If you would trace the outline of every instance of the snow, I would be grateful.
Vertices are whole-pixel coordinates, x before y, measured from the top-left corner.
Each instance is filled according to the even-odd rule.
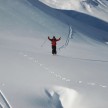
[[[52,88],[52,91],[50,88],[47,92],[47,89],[46,92],[54,105],[57,104],[56,102],[55,104],[55,98],[58,103],[58,101],[60,99],[60,100],[59,104],[62,104],[58,106],[60,106],[59,108],[61,107],[62,108],[62,106],[65,107],[71,108],[72,107],[76,107],[74,105],[76,100],[78,104],[78,99],[76,98],[79,98],[79,94],[74,90],[68,88],[55,86],[55,87]],[[58,93],[60,96],[60,97],[57,95]],[[57,98],[60,98],[58,100],[57,99]]]
[[[13,108],[73,108],[108,108],[108,77],[108,45],[107,47],[108,39],[108,23],[101,19],[101,17],[98,18],[91,16],[87,14],[78,12],[78,11],[82,5],[79,5],[79,0],[72,2],[72,5],[74,5],[74,11],[68,10],[62,10],[51,8],[41,2],[34,0],[1,0],[0,3],[0,89],[3,95],[2,97],[0,94],[0,107],[4,106],[4,108],[10,108],[9,105]],[[58,54],[54,57],[51,53],[51,43],[47,38],[48,36],[53,37],[54,34],[57,38],[61,37],[61,40],[57,44],[57,50]],[[95,10],[103,14],[103,8],[107,8],[107,1],[105,2],[98,0],[97,2],[103,7]],[[63,6],[59,4],[66,2],[62,1],[58,3],[58,1],[53,2],[47,1],[49,3],[55,3],[57,2],[58,6]],[[66,3],[70,3],[71,5],[71,0]],[[107,16],[102,16],[103,17]]]
[[[68,2],[65,0],[38,0],[46,4],[51,7],[64,10],[74,10],[80,12],[85,13],[89,15],[94,16],[101,19],[107,21],[108,23],[108,10],[107,12],[108,8],[108,1],[106,0],[68,0]]]

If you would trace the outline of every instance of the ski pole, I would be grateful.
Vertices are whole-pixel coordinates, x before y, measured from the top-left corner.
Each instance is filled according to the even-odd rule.
[[[47,40],[46,38],[43,43],[42,42],[41,46],[42,48],[44,44],[45,44]]]

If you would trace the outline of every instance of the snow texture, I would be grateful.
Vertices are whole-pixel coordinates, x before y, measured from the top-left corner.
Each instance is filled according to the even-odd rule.
[[[107,13],[108,5],[108,0],[69,0],[68,2],[64,0],[4,0],[0,0],[0,88],[1,92],[0,97],[0,108],[108,108],[108,49],[108,11]],[[55,36],[58,38],[61,37],[61,40],[57,44],[57,55],[53,56],[51,53],[51,44],[49,40],[48,41],[48,36],[52,37]]]

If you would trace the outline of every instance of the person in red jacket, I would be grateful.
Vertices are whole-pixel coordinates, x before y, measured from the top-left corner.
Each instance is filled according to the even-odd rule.
[[[57,39],[56,39],[54,35],[52,39],[50,39],[49,35],[48,38],[51,42],[52,44],[52,54],[57,54],[56,48],[57,42],[58,41],[62,38],[61,37]]]

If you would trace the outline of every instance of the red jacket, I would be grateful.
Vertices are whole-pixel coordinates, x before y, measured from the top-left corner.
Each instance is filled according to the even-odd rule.
[[[53,37],[51,40],[50,37],[47,38],[51,41],[52,45],[52,46],[56,46],[56,42],[60,40],[62,38],[57,39]]]

